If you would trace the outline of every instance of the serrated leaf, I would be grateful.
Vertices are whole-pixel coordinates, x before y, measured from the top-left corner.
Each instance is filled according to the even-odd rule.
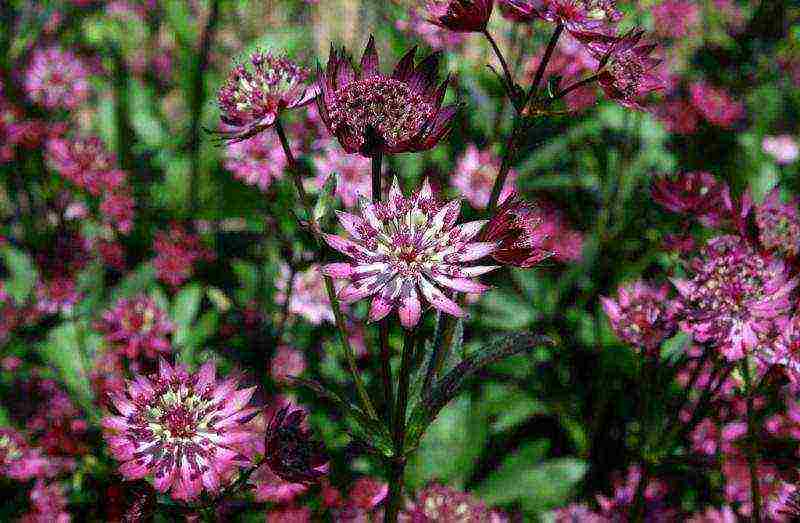
[[[9,277],[4,284],[4,290],[13,297],[17,303],[24,303],[28,298],[37,280],[38,276],[37,271],[30,257],[24,252],[9,245],[5,245],[0,250],[0,254],[9,272]]]

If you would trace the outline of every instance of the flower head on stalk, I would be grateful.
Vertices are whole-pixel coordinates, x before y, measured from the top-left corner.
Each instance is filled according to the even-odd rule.
[[[288,405],[274,414],[267,427],[265,442],[265,460],[271,471],[285,481],[297,484],[306,484],[315,482],[328,473],[329,460],[321,443],[313,439],[311,431],[303,426],[307,413],[302,409]]]
[[[598,83],[608,97],[623,106],[633,109],[643,109],[639,101],[650,93],[664,88],[664,84],[661,78],[654,73],[655,69],[662,61],[650,56],[657,44],[640,44],[644,30],[632,30],[621,37],[605,42],[597,43],[590,47],[596,57],[600,61],[601,69],[598,75]]]
[[[681,296],[682,319],[680,324],[682,329],[693,334],[695,340],[701,343],[713,343],[730,360],[737,360],[759,345],[759,335],[771,331],[776,321],[790,311],[792,294],[798,283],[796,278],[791,278],[783,261],[766,257],[753,250],[745,240],[738,236],[728,235],[711,239],[698,257],[690,262],[689,268],[693,275],[690,279],[672,280]]]
[[[152,476],[156,490],[165,494],[169,489],[173,498],[183,500],[196,499],[203,490],[213,494],[217,493],[238,467],[248,461],[235,447],[253,439],[256,434],[248,422],[258,413],[258,409],[246,407],[256,388],[237,389],[238,377],[231,377],[217,382],[215,363],[206,362],[197,373],[191,374],[181,365],[173,366],[160,358],[158,373],[150,377],[136,375],[124,390],[111,393],[110,399],[119,415],[108,414],[103,420],[105,438],[114,457],[121,462],[120,472],[128,481]]]
[[[491,255],[497,262],[523,268],[532,268],[555,253],[547,249],[545,244],[550,237],[541,229],[542,219],[534,204],[525,201],[512,193],[497,209],[494,215],[485,227],[482,237],[485,241],[499,241],[500,245]]]
[[[221,121],[234,130],[221,133],[232,142],[237,142],[253,136],[273,125],[282,111],[308,105],[317,95],[316,89],[309,82],[311,72],[292,61],[285,55],[279,56],[259,50],[253,53],[249,58],[249,64],[240,64],[233,68],[218,95],[218,102],[221,112]]]
[[[400,61],[390,77],[379,71],[379,60],[373,36],[369,41],[361,61],[360,70],[356,71],[350,59],[343,50],[338,52],[332,48],[326,70],[320,70],[318,76],[320,95],[318,102],[320,114],[326,126],[348,153],[371,157],[381,153],[394,153],[430,150],[449,132],[451,121],[457,110],[455,105],[442,107],[448,80],[436,87],[436,73],[440,57],[439,53],[432,54],[415,66],[414,59],[416,48],[412,48]]]
[[[669,286],[665,285],[658,287],[651,286],[642,281],[637,281],[627,286],[621,286],[618,290],[616,299],[601,297],[602,306],[611,323],[613,329],[619,338],[628,343],[649,353],[657,350],[663,340],[670,336],[677,326],[675,319],[676,308],[674,302],[668,299]]]
[[[409,197],[404,197],[395,178],[386,202],[370,203],[362,198],[360,203],[361,216],[338,212],[339,221],[352,239],[326,234],[325,239],[331,247],[352,258],[352,262],[328,264],[322,271],[331,277],[349,279],[351,283],[339,293],[340,299],[347,304],[373,295],[369,316],[370,321],[381,320],[397,307],[402,326],[412,329],[421,317],[421,297],[441,312],[461,317],[465,312],[439,288],[468,293],[481,293],[489,288],[471,279],[497,268],[496,266],[471,266],[467,264],[492,254],[501,243],[473,241],[487,222],[479,220],[455,226],[459,213],[460,200],[455,200],[443,205],[437,202],[427,179],[422,188]]]
[[[494,5],[494,0],[426,0],[425,4],[429,21],[434,24],[447,29],[458,32],[484,32],[491,16]]]

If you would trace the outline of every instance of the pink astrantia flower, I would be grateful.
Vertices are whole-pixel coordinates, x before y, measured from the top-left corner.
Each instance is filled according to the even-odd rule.
[[[790,135],[779,135],[777,136],[765,136],[762,141],[762,150],[767,154],[773,157],[777,163],[785,165],[795,162],[800,154],[800,147],[794,137]]]
[[[136,203],[132,196],[126,191],[117,191],[105,194],[100,204],[100,211],[104,222],[110,225],[121,234],[128,235],[132,230],[134,225],[135,209]]]
[[[148,377],[137,375],[128,384],[126,390],[112,393],[111,400],[119,415],[108,414],[102,421],[106,441],[114,458],[121,462],[120,472],[127,480],[136,480],[152,476],[156,490],[165,494],[169,489],[173,498],[181,500],[195,500],[204,490],[212,495],[217,494],[232,474],[246,460],[235,447],[249,441],[256,435],[249,422],[259,409],[246,407],[256,388],[237,389],[238,380],[235,376],[217,382],[215,364],[207,361],[196,374],[190,374],[183,365],[172,366],[160,358],[158,374]]]
[[[368,476],[362,476],[356,480],[350,490],[348,500],[353,507],[366,511],[371,511],[386,500],[388,493],[388,484]]]
[[[514,21],[525,23],[540,19],[551,23],[563,25],[571,33],[580,38],[588,35],[601,34],[608,34],[612,31],[611,26],[622,18],[622,13],[617,9],[615,0],[501,0],[500,6],[504,16]]]
[[[158,278],[173,287],[178,287],[192,276],[195,264],[203,260],[213,259],[213,254],[202,245],[198,236],[187,231],[176,224],[172,224],[168,231],[160,231],[156,233],[153,243],[153,249],[156,254],[153,262]]]
[[[762,203],[755,207],[755,220],[758,228],[759,240],[764,248],[789,258],[796,258],[800,249],[800,217],[797,212],[800,199],[795,198],[787,204],[781,201],[779,188],[775,187],[768,194]]]
[[[125,173],[115,168],[116,160],[99,137],[93,137],[69,139],[57,137],[47,141],[45,153],[45,157],[49,165],[62,176],[83,189],[94,195],[118,188],[125,181]]]
[[[321,155],[314,158],[315,166],[318,174],[314,182],[317,187],[321,189],[332,172],[337,174],[336,195],[341,199],[344,206],[349,208],[355,206],[360,196],[371,199],[372,195],[369,159],[361,157],[354,157],[329,143],[328,146],[321,148]]]
[[[289,290],[289,278],[291,273],[288,267],[283,264],[280,268],[281,273],[276,282],[277,291],[275,297],[275,302],[280,305],[284,304],[288,293],[290,301],[287,311],[291,314],[301,316],[314,325],[318,325],[325,321],[334,322],[333,314],[323,278],[319,265],[313,264],[308,269],[296,273],[291,282],[291,290]]]
[[[497,241],[501,242],[499,246],[491,255],[498,262],[523,268],[532,268],[555,253],[544,247],[551,238],[543,231],[541,213],[535,206],[512,193],[497,209],[484,230],[481,239],[492,242]]]
[[[529,231],[533,238],[537,235],[541,235],[544,239],[540,247],[551,253],[554,260],[564,263],[579,261],[582,257],[583,243],[583,236],[581,232],[573,229],[562,211],[550,202],[538,201],[527,211],[531,214],[526,218],[528,226],[538,220],[539,224],[535,231]]]
[[[291,377],[300,376],[304,371],[306,367],[306,359],[302,352],[296,349],[286,346],[279,346],[270,363],[270,374],[273,380],[279,383],[287,383]]]
[[[700,21],[700,8],[695,2],[688,0],[664,0],[652,8],[654,20],[654,29],[656,33],[662,36],[673,38],[685,38],[695,29]]]
[[[547,77],[560,76],[562,85],[570,85],[587,77],[597,69],[599,62],[582,43],[567,33],[560,38],[549,61],[545,72]],[[592,85],[570,91],[564,99],[568,108],[574,112],[588,107],[594,104],[597,98],[596,91]],[[542,50],[527,61],[526,70],[526,76],[532,81],[544,56],[545,50]]]
[[[453,291],[478,294],[487,291],[487,287],[470,279],[496,269],[496,266],[472,266],[466,265],[489,255],[499,246],[499,242],[472,242],[487,221],[476,221],[455,226],[459,214],[460,200],[455,200],[443,205],[437,202],[427,179],[422,188],[409,197],[403,197],[396,178],[390,189],[387,202],[370,203],[362,199],[360,204],[361,216],[338,212],[339,221],[352,239],[328,234],[324,236],[330,246],[351,258],[353,262],[328,264],[322,271],[332,277],[350,280],[350,284],[339,293],[340,299],[347,304],[372,296],[369,321],[381,320],[397,307],[402,326],[409,329],[417,324],[421,315],[423,298],[439,311],[459,317],[464,316],[464,311],[438,287]]]
[[[276,56],[269,52],[257,51],[249,57],[249,64],[240,64],[233,68],[218,95],[218,102],[221,112],[221,121],[233,130],[220,133],[234,142],[249,138],[273,125],[283,110],[304,106],[313,101],[317,94],[316,89],[309,83],[310,75],[308,70],[298,65],[285,56]]]
[[[664,83],[655,71],[661,60],[651,57],[651,53],[655,50],[656,44],[640,44],[644,31],[632,30],[623,36],[606,43],[598,44],[593,50],[595,57],[605,65],[598,74],[598,83],[608,97],[623,106],[634,109],[643,109],[640,101],[650,93],[664,88]]]
[[[276,474],[266,465],[261,465],[253,475],[252,480],[255,486],[255,497],[257,501],[262,502],[268,501],[269,502],[282,504],[289,503],[301,495],[308,491],[308,485],[301,483],[297,483],[286,481]]]
[[[687,523],[737,523],[738,520],[734,511],[731,507],[726,506],[718,509],[713,507],[708,508],[702,513],[696,514],[689,519]]]
[[[480,32],[484,31],[491,16],[494,5],[494,0],[425,0],[429,22],[456,32]]]
[[[232,172],[235,178],[249,185],[258,187],[262,192],[266,191],[274,180],[282,178],[287,165],[286,157],[280,144],[275,137],[265,133],[261,133],[254,136],[230,144],[225,150],[224,167]]]
[[[642,470],[637,466],[630,466],[624,476],[617,477],[614,482],[614,491],[612,496],[598,495],[596,497],[602,515],[610,521],[626,521],[635,499],[639,483],[642,479]],[[668,492],[667,487],[663,482],[657,479],[650,479],[644,490],[645,512],[648,516],[648,520],[655,521],[678,521],[673,509],[667,507],[663,502]]]
[[[745,114],[745,109],[744,104],[733,99],[725,90],[720,87],[716,87],[704,81],[698,81],[690,86],[690,101],[697,111],[709,122],[720,127],[727,128],[731,127],[737,122],[743,118]]]
[[[391,76],[381,74],[374,38],[371,37],[362,58],[360,68],[357,72],[345,50],[337,51],[332,48],[326,70],[318,72],[320,95],[318,99],[319,112],[329,131],[348,153],[371,157],[378,153],[397,153],[430,150],[447,134],[457,109],[455,105],[442,107],[448,80],[436,87],[436,76],[440,54],[433,54],[415,66],[414,59],[416,48],[412,48],[399,62]]]
[[[574,503],[566,507],[555,510],[553,514],[554,518],[554,523],[611,523],[609,519],[590,509],[587,505]]]
[[[67,511],[67,499],[63,491],[63,487],[58,483],[45,483],[42,479],[38,479],[29,494],[31,505],[31,511],[23,515],[19,520],[20,523],[69,523],[71,519],[70,515]]]
[[[159,352],[170,352],[170,344],[167,337],[174,330],[174,326],[167,317],[166,313],[158,307],[153,299],[145,295],[140,295],[129,299],[120,299],[111,310],[106,311],[98,325],[98,329],[105,335],[105,339],[112,348],[122,353],[129,359],[135,359],[140,355],[154,359]]]
[[[500,160],[489,150],[480,150],[473,144],[469,144],[464,153],[458,160],[451,181],[452,185],[460,191],[473,207],[477,209],[485,209],[489,202],[494,183],[500,168]],[[517,176],[516,172],[511,170],[501,193],[500,201],[504,201],[514,190],[515,180]]]
[[[310,523],[312,520],[312,510],[308,507],[297,507],[290,506],[286,507],[281,507],[268,511],[266,518],[266,523]]]
[[[36,297],[35,307],[37,312],[44,314],[68,314],[81,298],[81,294],[77,291],[75,280],[66,276],[62,277],[58,276],[46,281],[42,281],[37,283],[35,291]]]
[[[61,461],[45,455],[40,448],[30,446],[28,439],[22,433],[10,428],[0,428],[0,475],[18,481],[26,481],[33,478],[51,478],[64,470]]]
[[[408,11],[408,19],[399,19],[395,22],[395,26],[400,30],[410,34],[411,37],[424,41],[431,48],[437,50],[448,50],[453,51],[459,48],[464,42],[466,38],[465,34],[447,30],[433,24],[428,21],[419,13],[418,9],[411,7]]]
[[[417,493],[415,500],[408,505],[401,516],[412,523],[431,523],[435,522],[450,523],[487,523],[495,521],[500,521],[501,515],[490,510],[485,503],[467,493],[458,491],[449,487],[434,483],[427,486]]]
[[[720,181],[708,172],[697,171],[684,173],[672,176],[659,177],[654,181],[652,189],[652,197],[655,202],[672,212],[687,215],[697,219],[706,226],[715,227],[721,223],[725,207],[725,200],[730,191],[726,183]]]
[[[87,68],[83,63],[73,52],[64,50],[58,47],[50,47],[45,49],[38,49],[34,51],[30,59],[30,64],[25,73],[24,87],[27,94],[32,101],[48,109],[74,109],[86,100],[90,93],[90,87],[88,79],[89,73]]]
[[[767,258],[753,250],[742,238],[735,236],[720,236],[710,240],[702,251],[700,256],[690,262],[689,267],[692,276],[688,279],[678,279],[672,280],[680,294],[683,317],[680,324],[683,330],[692,334],[699,343],[713,343],[730,361],[739,359],[759,344],[759,333],[764,333],[772,329],[775,321],[790,311],[792,294],[797,284],[797,280],[789,277],[788,269],[781,260]]]
[[[653,286],[639,280],[629,285],[619,287],[616,299],[605,297],[600,298],[604,310],[610,321],[616,335],[622,340],[649,353],[657,351],[662,341],[671,335],[677,326],[675,321],[676,305],[668,298],[669,290],[669,285]]]

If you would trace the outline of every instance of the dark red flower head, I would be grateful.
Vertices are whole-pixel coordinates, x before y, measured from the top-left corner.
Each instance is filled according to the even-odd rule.
[[[490,255],[497,261],[504,264],[525,268],[533,267],[554,254],[544,246],[549,236],[540,227],[542,222],[540,214],[534,205],[521,199],[515,195],[511,195],[498,207],[496,212],[484,229],[483,241],[492,242],[499,241],[501,246]]]
[[[311,483],[316,481],[328,472],[328,460],[323,445],[319,442],[312,439],[311,431],[303,426],[306,413],[301,409],[288,405],[277,412],[272,418],[267,428],[265,440],[265,460],[271,471],[284,480],[291,483]]]
[[[484,32],[491,16],[494,5],[494,0],[426,0],[426,6],[429,22],[453,31],[462,32]]]
[[[673,176],[664,176],[659,178],[653,183],[652,192],[652,198],[660,205],[674,213],[689,215],[707,226],[712,227],[719,225],[724,217],[726,205],[726,198],[729,198],[729,189],[726,183],[717,179],[710,173],[702,171],[688,172]]]
[[[329,131],[333,134],[348,153],[371,157],[378,153],[397,153],[430,150],[449,132],[451,121],[458,108],[454,105],[442,107],[448,81],[436,86],[436,73],[440,57],[438,53],[431,55],[414,67],[414,57],[416,48],[412,48],[400,61],[390,77],[379,71],[379,61],[374,40],[371,36],[361,61],[360,71],[356,71],[345,50],[337,51],[332,48],[326,71],[319,71],[318,80],[321,95],[318,99],[320,114]]]

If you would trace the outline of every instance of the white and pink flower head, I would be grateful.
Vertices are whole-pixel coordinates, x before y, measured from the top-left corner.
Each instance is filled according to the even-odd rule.
[[[163,310],[159,308],[153,299],[145,295],[140,295],[129,299],[121,299],[109,310],[104,313],[98,326],[99,330],[105,334],[105,338],[112,348],[120,352],[130,359],[134,359],[141,355],[154,359],[158,353],[169,352],[171,347],[167,336],[174,330],[174,326]]]
[[[247,406],[256,388],[238,389],[238,376],[217,380],[215,362],[207,362],[195,373],[191,373],[182,365],[171,366],[163,357],[159,362],[158,373],[149,377],[135,375],[124,390],[111,393],[110,400],[119,414],[108,414],[102,421],[106,441],[113,456],[122,463],[119,471],[128,481],[151,477],[156,490],[180,500],[194,500],[204,491],[212,495],[218,493],[236,470],[249,462],[236,448],[253,440],[257,433],[250,422],[260,409]]]
[[[461,307],[445,294],[455,292],[482,294],[488,287],[474,281],[475,277],[493,271],[498,266],[470,264],[489,255],[498,248],[499,242],[474,241],[487,221],[477,221],[456,225],[461,201],[457,199],[442,205],[437,201],[427,179],[420,190],[405,198],[395,178],[386,202],[371,203],[364,199],[360,200],[360,216],[342,212],[337,213],[340,222],[349,235],[350,239],[329,234],[323,235],[330,246],[353,260],[349,262],[328,264],[322,271],[332,277],[351,281],[338,295],[343,302],[350,303],[372,296],[369,321],[378,321],[397,308],[402,326],[413,329],[421,317],[423,299],[442,312],[460,317],[465,314]]]

